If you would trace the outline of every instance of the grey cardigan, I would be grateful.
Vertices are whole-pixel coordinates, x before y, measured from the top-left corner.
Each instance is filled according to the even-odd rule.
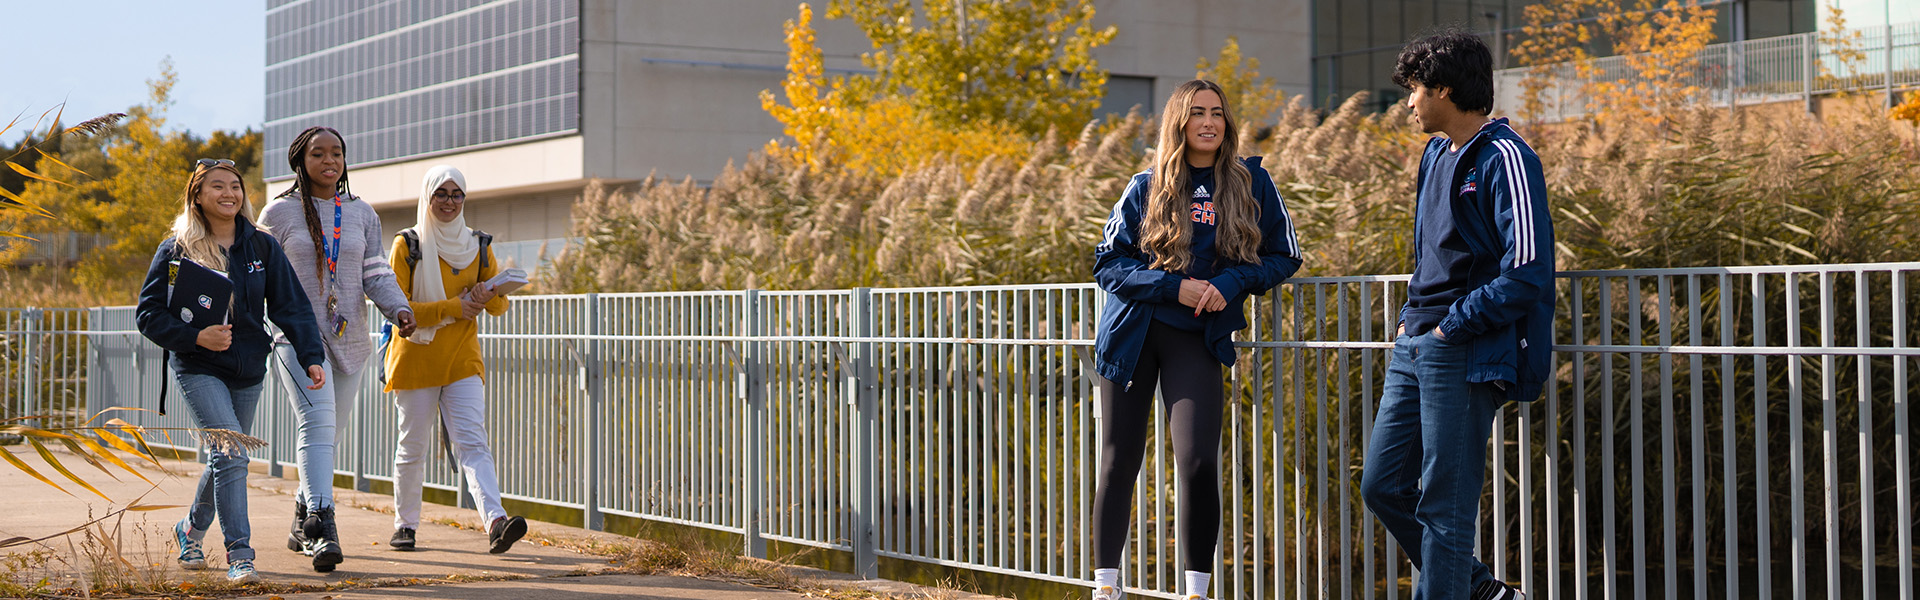
[[[382,243],[382,228],[377,212],[356,197],[350,197],[343,203],[341,215],[341,249],[338,257],[337,284],[338,313],[348,319],[345,336],[335,337],[327,322],[328,277],[324,271],[315,271],[315,248],[299,203],[290,196],[281,196],[269,202],[263,211],[260,220],[280,243],[310,301],[330,358],[335,362],[334,367],[355,374],[365,365],[373,347],[363,297],[371,299],[385,317],[392,321],[402,311],[410,311],[407,297],[398,286],[395,275],[386,257],[387,245]],[[307,206],[319,213],[324,238],[331,242],[334,208],[332,198],[308,198]],[[284,337],[275,340],[284,343]]]

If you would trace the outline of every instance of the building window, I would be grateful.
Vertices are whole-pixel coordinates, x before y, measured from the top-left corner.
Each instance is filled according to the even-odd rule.
[[[283,154],[295,135],[310,126],[326,124],[345,135],[351,163],[383,162],[578,129],[579,2],[571,0],[446,0],[428,5],[402,0],[376,1],[353,9],[323,0],[274,0],[269,7],[267,33],[267,110],[264,138],[268,156]],[[283,162],[267,161],[267,178],[291,176]],[[534,117],[517,124],[507,116],[524,113]]]
[[[1104,92],[1104,97],[1094,115],[1095,119],[1103,119],[1110,115],[1124,116],[1135,106],[1139,107],[1142,115],[1150,117],[1155,116],[1154,78],[1150,77],[1121,75],[1109,75]]]

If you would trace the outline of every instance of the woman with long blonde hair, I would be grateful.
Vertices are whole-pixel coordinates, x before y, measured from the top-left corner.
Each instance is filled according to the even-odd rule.
[[[1156,388],[1168,411],[1178,468],[1179,538],[1184,543],[1185,598],[1205,600],[1209,588],[1219,524],[1218,456],[1224,392],[1222,367],[1235,364],[1231,334],[1245,327],[1244,299],[1279,285],[1301,267],[1300,253],[1291,222],[1273,181],[1256,158],[1238,156],[1239,127],[1219,85],[1196,79],[1176,87],[1162,112],[1153,168],[1134,176],[1111,213],[1096,251],[1095,278],[1109,295],[1095,336],[1101,398],[1100,442],[1103,447],[1093,520],[1095,554],[1094,599],[1115,600],[1122,597],[1121,566],[1129,529],[1133,490],[1151,431],[1151,416]]]
[[[271,340],[262,322],[264,313],[287,335],[315,388],[325,382],[320,335],[305,294],[277,240],[255,227],[240,172],[230,160],[200,159],[184,190],[182,211],[175,220],[172,236],[159,244],[137,302],[137,325],[144,336],[173,353],[169,365],[198,428],[249,433],[264,379]],[[242,447],[208,441],[210,460],[201,477],[188,516],[174,526],[180,565],[191,570],[207,566],[201,540],[218,517],[224,537],[229,580],[257,581],[248,517],[246,484],[248,457]],[[172,314],[168,308],[176,262],[183,259],[226,274],[233,287],[224,322],[193,322],[193,313]]]

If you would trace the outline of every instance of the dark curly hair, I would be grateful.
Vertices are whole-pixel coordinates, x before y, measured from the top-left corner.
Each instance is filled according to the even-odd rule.
[[[1415,82],[1427,88],[1445,88],[1449,90],[1448,98],[1461,110],[1470,113],[1488,114],[1493,110],[1492,53],[1478,36],[1460,28],[1450,28],[1417,39],[1407,44],[1398,57],[1393,76],[1393,83],[1410,90]]]

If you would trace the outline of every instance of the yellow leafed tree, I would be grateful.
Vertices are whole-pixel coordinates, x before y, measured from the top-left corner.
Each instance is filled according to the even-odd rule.
[[[1228,96],[1227,100],[1237,118],[1251,124],[1271,124],[1286,104],[1285,96],[1272,78],[1260,75],[1258,59],[1243,55],[1237,37],[1229,36],[1215,60],[1200,59],[1196,65],[1196,78],[1210,80],[1219,83]]]
[[[1090,0],[957,0],[919,3],[909,0],[828,0],[828,18],[853,20],[870,40],[875,51],[863,54],[862,63],[876,73],[852,77],[855,87],[881,95],[904,98],[917,111],[942,125],[955,126],[994,122],[1009,124],[1033,136],[1050,130],[1076,131],[1089,120],[1101,97],[1108,76],[1093,57],[1093,50],[1111,42],[1118,30],[1111,26],[1097,29],[1091,24],[1096,11]]]
[[[1691,79],[1699,70],[1699,55],[1713,39],[1714,12],[1698,3],[1682,3],[1676,0],[1568,0],[1526,6],[1522,40],[1511,54],[1530,70],[1521,84],[1522,114],[1531,117],[1541,116],[1550,90],[1566,96],[1585,96],[1588,113],[1604,123],[1630,120],[1656,124],[1679,107],[1699,101],[1703,92]],[[1603,48],[1621,56],[1619,70],[1606,69],[1597,59],[1596,50]]]
[[[947,123],[931,116],[930,110],[911,97],[895,93],[878,93],[875,80],[826,78],[809,5],[801,4],[797,19],[786,23],[785,31],[789,52],[788,69],[782,87],[787,102],[783,105],[771,90],[761,92],[761,106],[784,125],[792,145],[769,142],[767,151],[817,170],[843,168],[854,172],[893,176],[942,155],[971,161],[997,156],[1012,156],[1025,150],[1030,141],[1013,120],[983,119]]]

